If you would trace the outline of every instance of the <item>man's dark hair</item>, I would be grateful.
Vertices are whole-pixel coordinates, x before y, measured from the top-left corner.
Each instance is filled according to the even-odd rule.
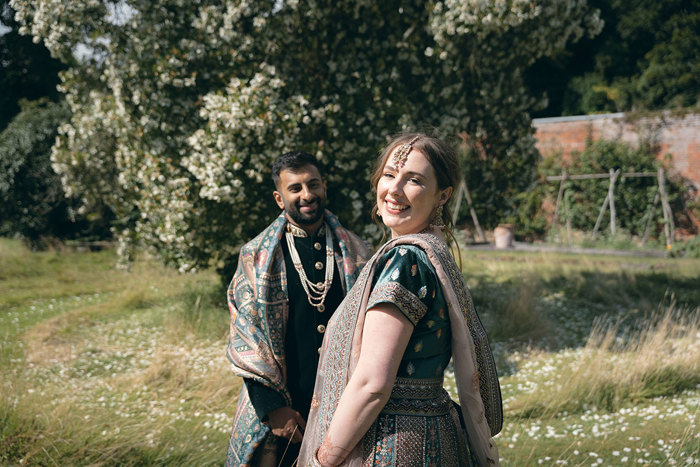
[[[310,153],[302,151],[293,151],[280,155],[274,162],[272,166],[272,177],[276,188],[279,181],[281,171],[286,169],[293,171],[297,171],[302,167],[308,165],[315,166],[320,174],[322,171],[318,161]]]

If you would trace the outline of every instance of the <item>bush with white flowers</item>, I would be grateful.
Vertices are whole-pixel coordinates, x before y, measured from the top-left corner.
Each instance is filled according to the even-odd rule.
[[[214,265],[227,276],[240,246],[267,225],[278,210],[271,198],[270,166],[277,154],[298,148],[312,152],[327,169],[330,206],[346,225],[367,237],[377,237],[368,215],[373,202],[367,181],[372,164],[387,135],[408,129],[430,126],[466,147],[464,169],[486,225],[515,209],[515,195],[533,182],[537,157],[528,112],[536,103],[523,86],[522,73],[536,58],[558,51],[569,41],[600,31],[600,19],[584,0],[506,1],[497,0],[395,1],[343,0],[326,4],[311,1],[153,0],[10,0],[25,33],[45,43],[55,56],[68,60],[71,53],[90,51],[62,75],[62,85],[74,117],[62,129],[53,150],[53,164],[69,194],[82,199],[85,209],[106,202],[121,221],[115,228],[121,242],[120,252],[127,258],[131,244],[143,244],[183,271]]]

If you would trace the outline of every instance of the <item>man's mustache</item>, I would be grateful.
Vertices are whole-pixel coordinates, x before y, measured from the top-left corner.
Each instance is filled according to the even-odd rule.
[[[317,197],[309,201],[299,201],[298,205],[301,207],[308,206],[312,205],[316,203],[320,204],[320,198]]]

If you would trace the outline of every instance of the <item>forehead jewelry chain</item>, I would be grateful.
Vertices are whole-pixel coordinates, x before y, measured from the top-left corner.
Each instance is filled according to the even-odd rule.
[[[413,144],[421,137],[417,136],[411,140],[407,143],[402,144],[395,152],[393,158],[393,163],[397,169],[401,168],[405,165],[407,158],[409,154],[412,149]]]
[[[287,231],[285,235],[293,264],[299,275],[302,286],[307,296],[308,302],[320,312],[325,310],[324,302],[331,285],[333,277],[333,248],[330,227],[326,225],[325,229],[326,247],[326,261],[325,278],[323,282],[319,282],[315,284],[309,280],[302,265],[301,260],[295,246],[293,236],[291,232]]]

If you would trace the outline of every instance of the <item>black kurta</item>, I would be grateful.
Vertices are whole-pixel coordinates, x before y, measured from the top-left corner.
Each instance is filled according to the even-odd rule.
[[[305,420],[308,416],[315,383],[319,354],[327,324],[332,314],[344,298],[344,292],[335,258],[333,260],[333,278],[331,288],[324,302],[325,308],[324,312],[320,312],[309,303],[307,295],[302,286],[300,277],[293,264],[286,240],[283,238],[281,242],[285,264],[288,291],[289,309],[285,338],[285,347],[287,374],[286,381],[292,400],[292,407],[299,412]],[[326,265],[325,226],[312,237],[294,237],[295,246],[308,279],[315,283],[324,282]],[[246,379],[245,381],[253,407],[261,420],[266,421],[267,414],[273,410],[286,405],[282,396],[273,390],[259,383]],[[285,462],[289,456],[293,460],[296,456],[296,452],[291,457],[292,451],[298,451],[299,445],[290,446],[290,450],[285,457]],[[340,247],[334,238],[334,251],[339,253]]]

